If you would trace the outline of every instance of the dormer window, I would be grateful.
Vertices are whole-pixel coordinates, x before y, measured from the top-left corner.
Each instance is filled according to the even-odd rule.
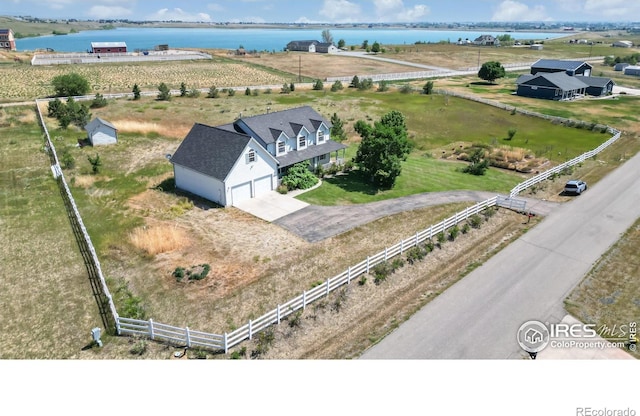
[[[252,163],[256,162],[256,153],[254,149],[250,149],[247,155],[247,163]]]
[[[278,154],[282,154],[286,153],[285,142],[283,141],[278,141],[277,146],[277,152]]]
[[[298,139],[298,149],[300,149],[306,147],[306,138],[304,136],[300,136]]]
[[[324,137],[324,131],[320,130],[319,132],[318,130],[318,142],[320,143],[324,141],[325,140]]]

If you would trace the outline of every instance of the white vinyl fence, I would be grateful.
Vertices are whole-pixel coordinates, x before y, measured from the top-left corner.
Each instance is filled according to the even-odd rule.
[[[103,277],[98,259],[89,236],[82,225],[83,237],[91,248],[92,257],[99,274],[103,289],[109,300],[109,305],[115,321],[117,334],[147,337],[154,340],[182,346],[203,348],[228,353],[229,349],[246,340],[250,340],[259,332],[275,324],[279,324],[284,319],[295,312],[302,310],[315,301],[325,297],[335,290],[349,284],[355,279],[370,272],[372,268],[426,241],[488,208],[497,206],[525,212],[526,202],[512,198],[525,189],[544,180],[568,166],[572,166],[594,156],[616,141],[620,136],[620,132],[611,128],[607,130],[615,135],[597,148],[559,166],[525,181],[513,189],[509,197],[497,196],[476,204],[444,220],[401,241],[395,245],[367,258],[321,284],[282,304],[254,320],[249,320],[247,324],[229,333],[219,334],[211,334],[154,322],[151,318],[147,321],[119,317]],[[69,199],[74,201],[66,183],[42,116],[38,107],[39,116],[47,138],[47,144],[54,157],[55,162],[52,167],[54,177],[61,179]],[[508,106],[473,97],[462,97],[509,109]],[[79,212],[73,202],[73,213],[82,224]]]

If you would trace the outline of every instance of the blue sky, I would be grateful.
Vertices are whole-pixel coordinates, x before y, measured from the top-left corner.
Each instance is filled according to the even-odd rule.
[[[218,22],[323,22],[334,23],[357,22],[437,22],[506,21],[511,22],[534,21],[556,21],[623,22],[640,20],[640,1],[636,0],[177,0],[2,0],[0,15],[27,15],[44,18],[159,20],[172,20]]]

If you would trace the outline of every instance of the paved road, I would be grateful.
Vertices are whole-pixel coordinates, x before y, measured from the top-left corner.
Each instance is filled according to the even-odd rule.
[[[477,191],[449,191],[418,194],[395,199],[364,204],[333,206],[323,206],[311,205],[284,217],[277,219],[274,223],[294,233],[310,242],[316,242],[342,233],[380,218],[406,211],[409,211],[425,207],[460,202],[480,202],[496,196],[496,193]],[[538,215],[547,215],[560,204],[551,202],[524,198],[519,198],[527,201],[526,210]]]
[[[607,250],[634,222],[640,215],[640,153],[593,186],[584,194],[557,208],[537,226],[427,305],[391,334],[363,354],[361,358],[370,359],[411,358],[415,359],[432,358],[440,359],[455,358],[521,358],[526,356],[516,342],[517,330],[522,323],[533,319],[545,322],[560,322],[566,314],[563,307],[563,300]]]

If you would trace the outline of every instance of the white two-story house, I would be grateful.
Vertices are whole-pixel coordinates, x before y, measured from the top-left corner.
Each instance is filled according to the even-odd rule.
[[[306,161],[311,169],[330,164],[332,159],[337,160],[347,146],[330,140],[331,123],[310,107],[306,106],[297,108],[250,117],[240,118],[230,124],[214,127],[196,123],[171,158],[177,188],[197,195],[223,206],[229,206],[273,190],[278,186],[278,181],[293,164]]]

